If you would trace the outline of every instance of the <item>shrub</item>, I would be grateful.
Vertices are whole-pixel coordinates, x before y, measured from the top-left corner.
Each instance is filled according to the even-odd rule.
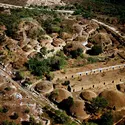
[[[6,113],[8,112],[8,108],[7,107],[3,107],[3,111],[1,112]]]
[[[46,47],[42,47],[40,50],[41,55],[44,56],[47,54],[47,48]]]
[[[0,110],[1,113],[7,113],[8,112],[8,108],[6,107],[1,107]]]
[[[67,86],[70,84],[70,81],[68,80],[63,83],[61,84]]]
[[[102,97],[96,97],[98,98],[93,98],[91,102],[92,110],[93,112],[97,112],[101,110],[102,110],[108,106],[108,102]]]
[[[17,71],[15,75],[14,81],[15,80],[22,80],[24,77],[23,73],[21,71]]]
[[[54,32],[59,33],[61,29],[60,28],[59,26],[54,25],[52,26],[51,27],[52,32]]]
[[[2,122],[2,125],[20,125],[13,122],[14,121],[10,122],[7,120],[6,120]]]
[[[51,71],[59,70],[63,68],[66,64],[66,62],[65,58],[60,58],[62,57],[53,56],[55,57],[50,58],[50,63]]]
[[[48,74],[46,74],[46,79],[50,81],[53,80],[54,76],[54,74],[50,73]]]
[[[74,50],[73,49],[70,53],[72,57],[72,58],[76,58],[81,55],[82,55],[83,51],[81,48],[77,48],[79,49]]]
[[[91,55],[98,55],[102,53],[103,51],[101,46],[95,45],[94,45],[91,50],[88,50],[87,53]]]
[[[63,50],[65,54],[68,54],[66,55],[73,57],[71,58],[76,58],[80,56],[82,56],[83,52],[82,48],[78,48],[75,50],[70,50],[72,51],[68,50],[68,48],[72,48],[72,45],[67,45],[69,46],[65,46]]]
[[[11,87],[7,87],[3,90],[10,91],[11,89]]]
[[[45,59],[41,61],[40,61],[36,58],[31,58],[28,62],[28,68],[34,75],[41,76],[49,73],[50,72],[50,68],[46,65],[48,65],[48,61],[49,60]]]
[[[27,114],[31,111],[28,109],[29,108],[25,109],[24,113],[28,113]]]
[[[60,70],[61,69],[66,65],[66,61],[65,58],[57,57],[59,56],[53,56],[55,57],[51,57],[46,59],[40,59],[40,60],[36,58],[31,58],[28,62],[27,68],[28,66],[28,68],[34,75],[39,76],[43,76],[43,75],[48,77],[48,80],[50,77],[50,81],[52,77],[53,79],[53,75],[51,78],[50,74],[50,71]]]
[[[9,117],[12,119],[15,120],[19,117],[17,113],[15,113]]]
[[[99,60],[97,58],[89,57],[87,59],[89,63],[95,63]]]
[[[101,116],[100,123],[102,125],[113,125],[113,117],[111,112],[107,112],[105,113]]]

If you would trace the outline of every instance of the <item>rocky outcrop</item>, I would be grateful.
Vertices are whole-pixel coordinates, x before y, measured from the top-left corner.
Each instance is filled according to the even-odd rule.
[[[88,90],[81,92],[81,94],[80,95],[82,99],[87,101],[91,101],[92,99],[97,97],[97,94],[92,91]]]
[[[73,102],[75,103],[70,107],[70,111],[71,115],[79,119],[79,120],[83,120],[88,118],[90,116],[86,113],[85,108],[85,102],[81,100],[77,100]]]
[[[68,91],[62,88],[58,88],[60,89],[56,89],[52,92],[50,97],[52,101],[53,100],[55,102],[59,103],[63,101],[64,99],[68,99],[68,97],[72,97],[72,94]]]
[[[109,107],[114,108],[117,110],[121,109],[125,107],[125,96],[122,92],[114,90],[105,90],[101,93],[100,94],[99,96],[103,97],[107,100]]]
[[[51,82],[45,81],[43,81],[39,83],[35,86],[35,90],[42,94],[47,94],[52,92],[53,90],[53,86]]]

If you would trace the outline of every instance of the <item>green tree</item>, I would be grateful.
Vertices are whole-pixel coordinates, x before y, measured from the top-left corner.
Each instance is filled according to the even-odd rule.
[[[94,45],[90,51],[89,49],[87,53],[91,55],[98,55],[102,53],[103,51],[101,46],[95,45]]]
[[[45,56],[47,53],[47,48],[46,47],[42,47],[40,50],[40,53],[43,55],[41,56]]]
[[[101,116],[100,123],[102,125],[113,125],[113,117],[111,112],[107,112],[105,113]]]
[[[95,63],[99,60],[96,58],[92,57],[88,57],[87,59],[89,63]]]
[[[20,125],[13,122],[14,121],[10,122],[7,120],[6,120],[2,122],[2,125]]]
[[[41,61],[40,61],[36,58],[31,58],[28,62],[28,68],[34,75],[41,76],[46,74],[50,72],[50,67],[46,66],[48,65],[48,61],[49,60],[45,59]]]
[[[108,102],[102,97],[96,97],[98,98],[93,98],[91,102],[91,103],[92,112],[96,113],[94,112],[100,112],[98,111],[102,110],[108,106]]]
[[[7,113],[8,112],[8,108],[6,107],[0,107],[0,112],[3,113]]]
[[[53,56],[55,57],[50,58],[50,63],[51,71],[58,70],[62,69],[66,64],[66,60],[63,58],[57,56]]]
[[[26,109],[25,109],[24,113],[27,113],[27,115],[30,111],[30,109],[28,108]]]
[[[51,80],[53,77],[52,75],[51,77],[50,71],[60,70],[61,69],[66,65],[66,59],[61,57],[55,56],[45,59],[38,57],[32,58],[28,61],[27,66],[28,68],[34,75],[39,76],[43,76],[43,75],[47,77],[47,78]]]
[[[59,33],[61,29],[60,27],[56,25],[52,25],[51,28],[52,32],[54,32]]]
[[[70,53],[72,57],[73,58],[77,58],[77,57],[82,55],[83,53],[83,52],[82,48],[79,48],[75,50],[72,50]]]

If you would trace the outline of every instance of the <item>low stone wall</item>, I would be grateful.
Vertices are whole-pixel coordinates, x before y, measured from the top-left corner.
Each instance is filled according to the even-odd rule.
[[[91,75],[100,73],[105,72],[116,70],[125,68],[125,64],[120,64],[122,65],[116,65],[102,68],[94,69],[87,71],[80,72],[69,75],[64,75],[63,77],[55,79],[58,80],[64,79],[62,80],[66,79],[65,80],[73,78],[77,78],[85,75],[88,76],[86,75]]]
[[[87,85],[82,84],[84,85],[82,86],[71,87],[71,92],[76,92],[88,89],[93,89],[104,88],[104,89],[108,87],[106,86],[116,86],[116,85],[125,83],[125,77],[119,79],[115,80],[117,79],[110,81],[105,81],[99,82],[95,84],[94,83],[89,85],[85,84]]]

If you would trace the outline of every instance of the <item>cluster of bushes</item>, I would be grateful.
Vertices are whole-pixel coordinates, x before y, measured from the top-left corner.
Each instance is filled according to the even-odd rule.
[[[110,112],[105,112],[100,118],[97,122],[96,120],[96,123],[92,122],[88,122],[81,124],[84,125],[113,125],[113,117],[111,112],[109,111]]]
[[[5,25],[7,29],[6,32],[8,36],[15,37],[13,36],[15,31],[17,28],[18,24],[20,20],[20,19],[25,18],[26,18],[30,17],[35,18],[40,15],[43,14],[55,15],[57,14],[53,11],[52,11],[45,9],[29,9],[24,8],[20,9],[12,9],[11,11],[11,15],[8,14],[4,14],[0,13],[0,24],[1,24]],[[49,21],[48,25],[50,23]]]
[[[20,125],[18,124],[17,124],[14,122],[13,121],[11,122],[7,120],[6,120],[2,122],[2,125]]]
[[[89,64],[94,63],[95,63],[99,61],[99,59],[97,58],[92,57],[88,57],[87,59],[88,63],[91,63]]]
[[[50,109],[47,105],[44,109],[47,113],[53,120],[53,123],[56,124],[70,125],[77,125],[77,123],[71,120],[69,116],[64,112],[59,110],[56,110],[51,108]]]
[[[22,125],[42,125],[42,123],[40,122],[36,122],[35,118],[32,116],[30,116],[29,121],[22,121]]]
[[[99,113],[101,114],[101,117],[93,122],[93,121],[86,123],[82,124],[85,125],[113,125],[113,118],[111,110],[108,110],[108,102],[104,99],[106,98],[101,97],[97,97],[92,99],[91,104],[88,104],[87,109],[89,112],[93,114],[94,112],[94,114]]]
[[[103,2],[114,3],[118,3],[116,4],[120,3],[118,4],[125,3],[125,1],[123,0],[95,0],[98,1]]]
[[[6,107],[0,107],[0,113],[7,113],[8,112],[8,108]]]
[[[89,120],[88,122],[84,122],[83,125],[113,125],[113,118],[112,113],[109,109],[108,111],[108,102],[102,97],[96,97],[98,98],[93,98],[93,99],[90,104],[86,104],[87,111],[89,111],[89,113],[93,114],[94,112],[94,114],[98,113],[102,115],[101,116],[99,119],[93,120]]]
[[[60,18],[56,15],[55,17],[51,18],[50,17],[45,20],[42,20],[41,23],[42,26],[48,34],[52,33],[53,32],[60,33],[61,29],[61,24],[60,26],[61,19],[62,18]]]
[[[9,117],[14,120],[15,120],[20,116],[15,112],[14,114]]]
[[[91,50],[88,50],[87,53],[91,55],[98,55],[102,53],[103,52],[102,47],[98,45],[94,45]]]
[[[108,102],[104,99],[106,98],[100,97],[98,95],[98,97],[91,99],[93,100],[89,102],[91,103],[86,102],[85,107],[86,107],[86,111],[90,114],[92,115],[92,114],[96,115],[100,114],[101,116],[100,118],[93,121],[94,120],[89,120],[88,122],[81,124],[84,125],[113,125],[113,118],[111,110],[108,109]],[[70,97],[68,98],[63,100],[62,102],[58,103],[57,104],[59,108],[64,110],[68,113],[66,114],[70,114],[70,110],[69,112],[70,107],[74,104],[74,101],[72,97]],[[55,114],[56,115],[60,116],[58,117],[62,116],[59,114],[61,113],[60,111],[56,111]],[[60,118],[63,119],[63,117]]]
[[[80,56],[82,56],[83,52],[84,51],[80,48],[79,48],[75,50],[72,50],[70,53],[70,55],[73,57],[71,58],[76,58]]]
[[[91,102],[91,106],[90,110],[91,108],[90,112],[97,113],[95,112],[99,112],[106,108],[108,106],[108,102],[102,97],[96,97],[98,98],[93,98],[93,100]]]
[[[45,75],[50,74],[50,71],[53,71],[62,69],[66,64],[66,59],[58,56],[55,56],[45,59],[31,58],[28,62],[27,68],[28,66],[28,68],[34,75],[39,76],[47,76]]]
[[[76,8],[76,10],[74,14],[79,14],[84,15],[82,16],[89,18],[87,17],[91,17],[95,16],[96,12],[97,14],[100,13],[104,15],[107,15],[116,17],[118,18],[120,23],[125,23],[125,6],[124,8],[125,3],[124,0],[119,0],[121,1],[115,0],[88,0],[90,1],[84,0],[86,1],[81,1],[83,2],[79,4],[79,3],[74,4],[74,5]]]
[[[92,10],[89,6],[87,9],[80,5],[76,4],[76,9],[74,13],[74,15],[82,15],[83,17],[89,19],[87,18],[92,18],[94,15]]]
[[[67,44],[63,49],[64,53],[68,56],[72,58],[82,57],[83,53],[83,52],[82,48],[78,48],[73,50],[69,50],[70,46],[71,45],[68,46]]]

